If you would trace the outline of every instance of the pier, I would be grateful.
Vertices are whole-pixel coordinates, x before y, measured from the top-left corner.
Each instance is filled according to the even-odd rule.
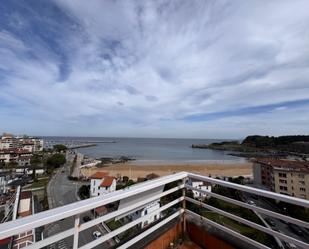
[[[99,141],[95,141],[77,140],[45,140],[44,143],[44,148],[46,149],[53,148],[54,145],[58,144],[62,144],[66,146],[67,148],[72,149],[82,148],[95,146],[99,143],[107,143],[105,144],[115,143],[115,141],[111,140]]]

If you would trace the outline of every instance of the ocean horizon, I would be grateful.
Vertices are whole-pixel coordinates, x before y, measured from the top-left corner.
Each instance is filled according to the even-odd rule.
[[[191,148],[191,144],[209,144],[215,142],[227,141],[231,139],[194,139],[172,138],[138,138],[116,137],[58,137],[41,137],[46,141],[67,141],[86,141],[84,142],[98,141],[97,145],[92,147],[78,148],[77,151],[89,157],[95,158],[110,157],[116,157],[125,156],[135,159],[134,164],[163,164],[192,163],[196,164],[211,163],[241,163],[246,162],[246,159],[239,157],[229,155],[230,151],[221,151],[206,149],[195,149]],[[112,143],[101,143],[105,141],[114,142]]]

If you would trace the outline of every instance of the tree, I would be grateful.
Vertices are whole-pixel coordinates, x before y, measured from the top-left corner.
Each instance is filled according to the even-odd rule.
[[[79,196],[83,199],[89,198],[90,196],[90,186],[88,185],[89,186],[85,185],[82,185],[79,190]]]
[[[31,157],[30,162],[30,163],[32,167],[32,176],[33,180],[35,179],[36,175],[36,167],[40,164],[42,163],[42,159],[40,155],[36,154],[35,154]]]
[[[6,165],[10,168],[16,168],[18,165],[18,163],[14,161],[11,161]]]
[[[53,149],[58,152],[65,151],[67,150],[67,147],[65,145],[61,144],[57,144],[53,146]]]
[[[64,155],[59,153],[52,155],[47,159],[46,164],[51,167],[54,168],[58,168],[67,162],[66,161],[66,160]]]
[[[129,179],[129,177],[127,176],[123,176],[123,181],[124,183],[128,183]]]

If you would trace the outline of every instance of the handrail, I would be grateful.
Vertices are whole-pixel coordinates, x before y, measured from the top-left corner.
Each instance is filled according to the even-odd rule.
[[[306,228],[309,228],[309,223],[304,221],[300,220],[278,213],[253,205],[248,204],[244,202],[243,202],[221,195],[205,190],[195,188],[187,184],[186,183],[186,188],[192,190],[197,191],[210,196],[242,207],[256,211],[272,217],[277,218],[296,225],[302,226]]]
[[[35,228],[63,219],[94,209],[100,206],[104,205],[139,194],[145,191],[153,189],[174,181],[181,180],[187,176],[187,172],[182,172],[166,176],[136,185],[131,186],[129,189],[121,190],[116,191],[105,195],[84,200],[49,210],[36,214],[12,221],[0,224],[0,240],[12,236],[16,234],[21,233],[31,228]]]
[[[82,246],[78,247],[78,237],[81,232],[102,222],[127,214],[152,202],[181,189],[191,189],[251,210],[256,211],[275,218],[284,219],[291,223],[309,228],[309,224],[303,221],[280,214],[263,208],[250,205],[247,203],[236,200],[208,191],[193,187],[184,182],[188,180],[198,180],[212,184],[216,184],[230,188],[282,201],[304,207],[309,208],[309,201],[276,193],[224,181],[208,177],[186,172],[180,172],[175,174],[140,183],[123,190],[119,190],[105,195],[73,203],[65,206],[53,209],[12,221],[6,223],[0,224],[0,240],[14,235],[70,217],[75,217],[75,225],[69,229],[30,245],[28,249],[35,248],[40,248],[57,241],[73,235],[74,239],[73,248],[88,248],[98,245],[137,224],[147,219],[154,213],[159,213],[171,207],[177,203],[188,201],[200,205],[200,206],[248,225],[263,232],[300,246],[306,249],[308,244],[296,239],[265,227],[224,211],[200,202],[185,196],[185,190],[182,196],[170,202],[156,210],[129,223],[124,225],[119,228],[104,235],[98,239]],[[83,213],[101,206],[131,197],[137,196],[148,191],[157,189],[167,184],[175,181],[179,181],[178,186],[159,193],[147,194],[144,199],[139,199],[135,203],[131,203],[127,206],[82,224],[79,223],[79,215]],[[125,248],[125,245],[132,245],[137,241],[141,239],[143,235],[149,234],[156,229],[175,217],[179,216],[183,212],[197,217],[199,216],[186,209],[185,204],[180,211],[176,211],[170,216],[164,218],[161,222],[147,230],[125,243],[121,248]],[[260,248],[268,248],[254,241],[228,228],[222,228],[222,225],[201,217],[204,220],[215,227],[219,228],[249,243],[260,246]]]
[[[216,184],[227,187],[235,189],[254,194],[265,197],[271,198],[277,200],[278,200],[296,205],[303,206],[301,207],[309,208],[309,201],[307,200],[289,196],[280,194],[273,192],[256,188],[246,186],[229,182],[205,176],[203,176],[191,173],[188,173],[188,177],[191,178],[196,179],[214,184]]]

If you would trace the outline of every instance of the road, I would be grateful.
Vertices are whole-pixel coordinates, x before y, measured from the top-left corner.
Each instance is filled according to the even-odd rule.
[[[309,242],[309,234],[303,228],[302,230],[304,234],[304,236],[300,236],[290,229],[287,223],[279,219],[268,217],[268,218],[274,222],[274,226],[271,226],[272,229],[280,232],[287,235],[295,238],[301,241],[303,241],[307,243]],[[261,207],[268,210],[280,213],[280,211],[276,206],[262,198],[256,198],[255,196],[248,193],[243,193],[244,196],[247,201],[251,200],[252,201],[259,207]],[[261,215],[263,219],[267,218],[267,216],[263,214],[259,214]]]
[[[70,171],[69,167],[72,158],[69,158],[73,155],[67,155],[67,160],[69,163],[57,170],[55,176],[51,179],[47,190],[49,201],[51,208],[59,207],[68,204],[78,201],[77,192],[79,188],[82,184],[68,180],[68,176]],[[71,217],[52,224],[45,229],[45,236],[50,236],[65,230],[72,228],[74,225],[74,219],[75,218]],[[84,231],[79,234],[79,246],[83,245],[92,241],[93,241],[93,231],[99,231],[103,234],[106,234],[107,232],[102,225],[98,225]],[[73,242],[73,236],[64,240],[62,240],[48,247],[51,249],[65,249],[72,248]],[[108,248],[115,243],[112,239],[95,248]],[[83,217],[88,216],[93,219],[93,215],[90,211],[82,214],[80,218],[81,223],[83,223]]]

